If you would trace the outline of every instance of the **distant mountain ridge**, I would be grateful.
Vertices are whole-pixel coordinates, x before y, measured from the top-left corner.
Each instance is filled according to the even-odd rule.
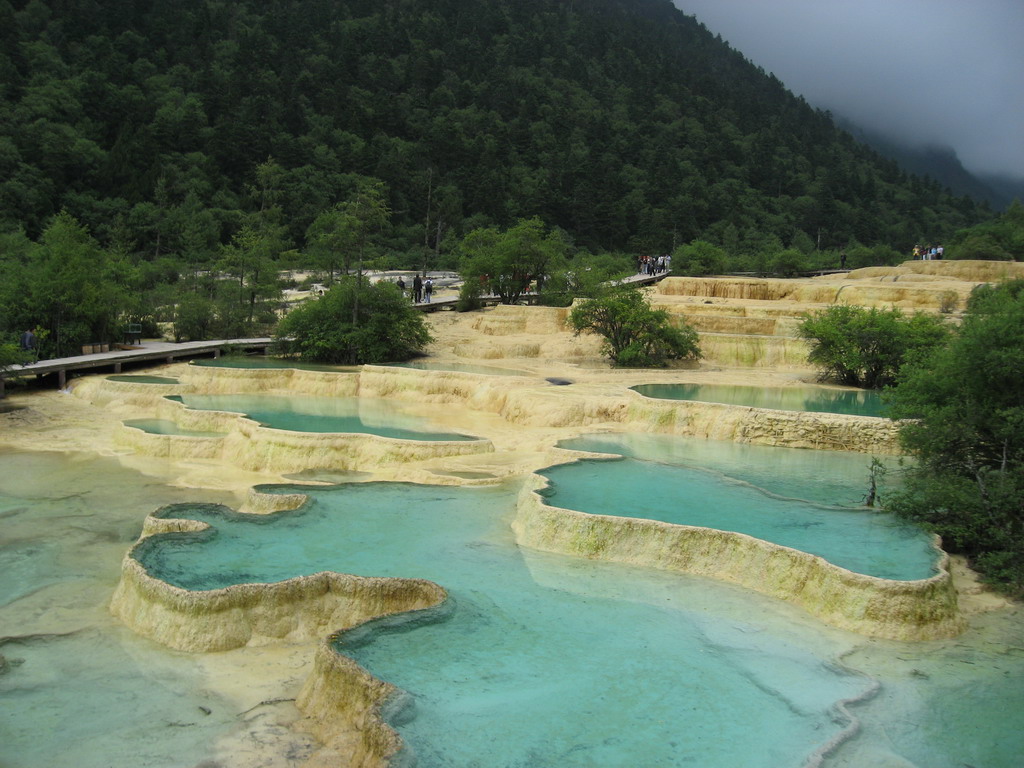
[[[1003,210],[1015,199],[1024,200],[1024,179],[1002,176],[973,174],[964,167],[953,148],[935,145],[927,146],[912,146],[887,137],[876,131],[864,128],[843,117],[837,117],[837,125],[881,154],[894,160],[904,169],[919,176],[928,177],[948,187],[956,194],[966,194],[979,201],[987,201],[994,209]]]

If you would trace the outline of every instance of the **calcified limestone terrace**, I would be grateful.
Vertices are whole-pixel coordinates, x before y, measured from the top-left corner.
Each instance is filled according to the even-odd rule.
[[[241,584],[221,589],[199,592],[177,588],[150,576],[134,557],[134,552],[154,533],[204,530],[205,523],[162,517],[172,510],[161,510],[147,521],[143,537],[124,558],[121,579],[111,601],[111,611],[137,633],[176,649],[195,652],[221,651],[276,640],[294,641],[318,639],[339,628],[353,626],[368,619],[433,606],[443,601],[446,593],[441,586],[419,579],[370,578],[330,572],[324,572],[270,584]]]
[[[547,481],[534,475],[534,482],[523,489],[514,526],[519,543],[538,549],[582,557],[661,568],[730,582],[798,605],[828,624],[866,635],[901,640],[920,640],[959,635],[964,625],[957,606],[957,596],[948,567],[948,557],[943,554],[938,573],[929,579],[905,582],[877,578],[851,572],[819,557],[739,533],[639,519],[590,514],[547,505],[537,492]]]
[[[794,333],[801,313],[858,297],[866,303],[937,311],[952,290],[960,307],[971,286],[946,287],[953,276],[971,283],[1003,277],[1004,266],[914,262],[899,268],[855,271],[823,289],[824,279],[771,287],[758,299],[745,281],[724,280],[714,289],[689,281],[677,289],[668,281],[651,293],[656,304],[692,320],[702,332],[706,358],[699,365],[657,372],[613,371],[596,361],[599,344],[595,337],[573,337],[564,324],[566,310],[504,306],[476,314],[437,313],[429,319],[439,340],[431,348],[436,359],[498,361],[535,371],[535,379],[368,367],[357,373],[204,369],[179,365],[166,369],[181,385],[114,383],[97,376],[75,381],[73,398],[50,393],[33,395],[38,405],[7,417],[23,427],[3,435],[5,444],[31,446],[34,433],[45,433],[53,450],[100,452],[182,488],[217,489],[246,494],[240,510],[261,515],[301,505],[303,494],[280,496],[249,490],[259,482],[281,482],[283,474],[310,468],[363,469],[371,478],[465,485],[489,482],[462,477],[518,477],[568,457],[553,446],[561,439],[592,431],[645,431],[744,442],[895,454],[894,426],[885,420],[822,414],[798,414],[710,404],[653,402],[627,390],[636,383],[738,383],[771,386],[802,386],[813,379]],[[197,649],[245,647],[245,654],[273,653],[280,643],[295,643],[305,681],[299,699],[310,729],[325,746],[307,765],[385,766],[401,747],[397,736],[380,718],[401,693],[333,650],[334,634],[373,628],[375,617],[444,610],[444,589],[420,580],[371,579],[322,573],[267,585],[241,585],[202,594],[174,588],[149,576],[129,553],[111,609],[144,634],[174,647]],[[815,558],[738,535],[718,536],[716,532],[613,518],[599,518],[546,507],[532,493],[541,480],[535,477],[525,491],[516,524],[523,545],[703,574],[792,600],[823,621],[880,637],[938,637],[958,632],[964,626],[947,572],[921,582],[894,583],[847,573]],[[321,396],[386,397],[453,430],[482,435],[491,447],[484,453],[442,456],[407,456],[383,465],[373,448],[354,459],[339,448],[329,461],[314,461],[316,440],[271,442],[248,456],[241,442],[264,439],[236,415],[188,411],[162,397],[185,392],[300,393]],[[120,425],[124,419],[170,417],[183,428],[227,432],[225,439],[149,435]],[[146,519],[142,539],[159,532],[194,530],[198,524],[153,514]],[[960,571],[960,609],[979,610],[986,596]],[[231,686],[250,685],[270,673],[242,667]],[[545,375],[572,379],[572,387],[553,387],[543,382]],[[210,668],[229,663],[230,654],[212,654]],[[689,539],[692,552],[666,544]]]
[[[544,521],[549,509],[525,491],[515,527],[521,545],[703,575],[739,584],[798,605],[825,622],[868,635],[906,639],[924,639],[954,634],[962,628],[951,580],[946,570],[924,582],[899,583],[855,575],[808,555],[735,534],[656,523],[605,518],[560,510]],[[719,436],[750,442],[875,450],[896,448],[891,424],[887,420],[824,414],[808,414],[701,403],[652,401],[611,382],[558,387],[491,377],[371,368],[359,374],[357,391],[435,405],[493,409],[506,429],[574,433],[598,425],[710,437]],[[362,624],[406,611],[427,609],[443,604],[444,590],[420,580],[369,579],[325,572],[269,585],[247,584],[197,593],[171,586],[148,575],[132,554],[124,559],[122,578],[110,606],[115,615],[139,633],[176,649],[195,651],[223,650],[281,639],[291,642],[321,638],[332,632],[358,631]],[[333,635],[319,644],[310,674],[296,703],[309,719],[309,729],[324,745],[320,758],[333,757],[347,765],[386,766],[401,752],[401,740],[385,721],[402,694],[392,685],[377,679],[335,650]],[[257,386],[273,392],[287,379],[293,391],[304,387],[323,393],[334,374],[321,373],[296,377],[261,372]],[[264,514],[301,505],[302,494],[279,496],[250,491],[244,510]],[[162,513],[149,517],[143,534],[194,529],[202,525],[168,518]],[[213,413],[214,423],[194,421],[187,426],[228,429],[240,417]],[[552,462],[550,437],[544,449],[527,460],[534,468]],[[159,399],[155,404],[175,415],[180,404]],[[515,442],[496,439],[499,449],[521,445],[521,435]],[[207,370],[203,370],[204,386],[212,384]],[[334,457],[330,466],[349,465]],[[174,441],[175,436],[146,436]],[[181,378],[190,386],[188,371]]]
[[[493,445],[487,440],[423,442],[364,434],[307,433],[268,428],[238,413],[189,409],[180,402],[167,399],[165,395],[184,391],[255,392],[299,392],[316,395],[352,396],[357,382],[351,374],[315,373],[291,370],[243,371],[262,375],[238,376],[238,370],[189,367],[186,386],[179,388],[105,380],[86,383],[76,388],[75,393],[100,405],[109,405],[125,392],[120,405],[152,409],[149,414],[172,422],[183,430],[224,434],[220,437],[150,433],[135,427],[122,425],[115,436],[119,444],[148,455],[171,459],[199,458],[220,460],[248,471],[294,472],[326,466],[349,471],[428,459],[493,451]],[[219,384],[215,384],[219,370],[227,374]]]
[[[612,428],[730,440],[755,444],[892,454],[898,452],[896,425],[886,419],[835,414],[782,411],[711,403],[651,400],[629,390],[626,385],[609,382],[556,387],[523,377],[498,377],[472,374],[369,367],[359,374],[307,373],[295,378],[290,371],[258,371],[260,377],[238,377],[235,368],[218,384],[212,368],[190,368],[181,374],[183,391],[210,390],[224,392],[240,390],[318,395],[333,389],[403,402],[436,405],[441,413],[453,407],[494,414],[507,423],[533,427]],[[167,419],[188,430],[227,433],[224,438],[153,434],[125,426],[116,433],[119,444],[153,456],[219,458],[251,471],[273,468],[284,473],[327,466],[348,470],[371,468],[388,463],[410,463],[434,457],[465,455],[493,450],[493,441],[422,443],[371,436],[297,433],[265,428],[237,414],[191,410],[156,393],[150,396],[137,390],[150,386],[116,383],[116,393],[133,386],[136,394],[121,403],[152,408],[146,415]],[[108,390],[111,382],[93,381],[76,388],[76,393],[102,405],[116,398]],[[654,372],[645,381],[659,384],[667,375]],[[193,379],[193,371],[199,371],[198,382]],[[344,377],[339,385],[331,380]]]

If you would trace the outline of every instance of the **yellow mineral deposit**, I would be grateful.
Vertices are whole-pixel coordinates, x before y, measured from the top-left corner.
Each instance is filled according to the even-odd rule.
[[[667,278],[648,292],[653,303],[698,328],[705,357],[701,362],[665,371],[612,370],[600,358],[600,339],[574,335],[566,324],[568,309],[502,306],[475,313],[438,312],[427,317],[436,339],[430,350],[434,360],[504,364],[533,376],[500,376],[368,366],[356,372],[227,369],[176,364],[158,372],[180,379],[178,385],[125,383],[96,376],[75,380],[72,399],[52,392],[36,394],[25,414],[9,414],[27,425],[63,424],[55,449],[119,454],[130,466],[172,477],[178,486],[234,490],[243,511],[264,514],[302,504],[302,494],[269,497],[249,490],[257,482],[281,482],[285,475],[308,469],[362,470],[374,479],[458,483],[460,474],[489,478],[528,476],[514,528],[521,546],[701,575],[730,582],[797,604],[822,621],[870,636],[914,640],[952,636],[964,627],[947,558],[933,578],[915,582],[893,582],[851,573],[813,556],[737,534],[643,520],[587,515],[544,505],[535,492],[544,480],[530,473],[566,459],[556,441],[590,432],[652,432],[771,445],[892,454],[898,451],[894,426],[885,419],[777,411],[703,403],[650,400],[628,389],[638,383],[703,383],[790,387],[814,380],[797,327],[803,314],[842,303],[956,314],[977,283],[1021,275],[1021,265],[983,262],[911,262],[895,268],[873,268],[808,280],[767,280],[747,278]],[[313,763],[379,766],[400,747],[397,735],[380,721],[379,709],[395,691],[331,649],[329,637],[380,616],[437,606],[445,601],[444,589],[427,581],[319,573],[269,585],[246,584],[200,593],[173,587],[148,575],[129,551],[110,611],[135,631],[175,649],[200,652],[283,643],[307,648],[308,677],[298,700],[310,730],[325,746]],[[292,394],[386,398],[446,430],[481,436],[481,442],[439,443],[270,430],[236,414],[191,410],[163,396],[190,392]],[[185,430],[225,433],[221,438],[149,434],[120,422],[139,418],[169,419]],[[150,515],[142,536],[203,525]],[[8,445],[39,448],[38,432],[28,429],[5,438]],[[961,605],[976,609],[980,589],[971,581],[972,594],[960,594]],[[549,376],[569,380],[570,386],[552,386]]]

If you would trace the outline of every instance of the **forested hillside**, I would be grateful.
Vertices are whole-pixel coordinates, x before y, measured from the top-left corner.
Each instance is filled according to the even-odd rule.
[[[274,206],[281,210],[279,248],[305,249],[308,225],[355,190],[362,176],[383,180],[393,215],[389,246],[395,262],[438,251],[476,225],[504,225],[535,215],[591,250],[665,251],[699,237],[731,249],[756,249],[768,238],[787,246],[799,241],[827,248],[884,243],[905,251],[917,240],[934,242],[987,216],[972,201],[949,196],[940,186],[908,176],[834,127],[829,115],[814,110],[664,0],[136,0],[0,0],[0,227],[36,238],[62,208],[104,246],[150,259],[170,254],[194,264],[214,259],[252,213]]]

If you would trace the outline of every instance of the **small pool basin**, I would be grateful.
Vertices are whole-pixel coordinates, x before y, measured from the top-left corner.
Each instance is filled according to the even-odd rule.
[[[337,398],[306,396],[234,395],[209,395],[187,394],[168,398],[182,403],[190,409],[220,411],[242,414],[268,428],[311,433],[349,433],[370,434],[388,438],[424,441],[476,441],[477,437],[457,433],[434,431],[429,420],[401,413],[391,401],[352,397]]]
[[[791,411],[819,412],[876,417],[883,417],[887,415],[880,393],[874,391],[833,389],[808,385],[789,387],[760,387],[736,385],[687,384],[647,384],[631,387],[635,391],[648,398],[707,402]]]

